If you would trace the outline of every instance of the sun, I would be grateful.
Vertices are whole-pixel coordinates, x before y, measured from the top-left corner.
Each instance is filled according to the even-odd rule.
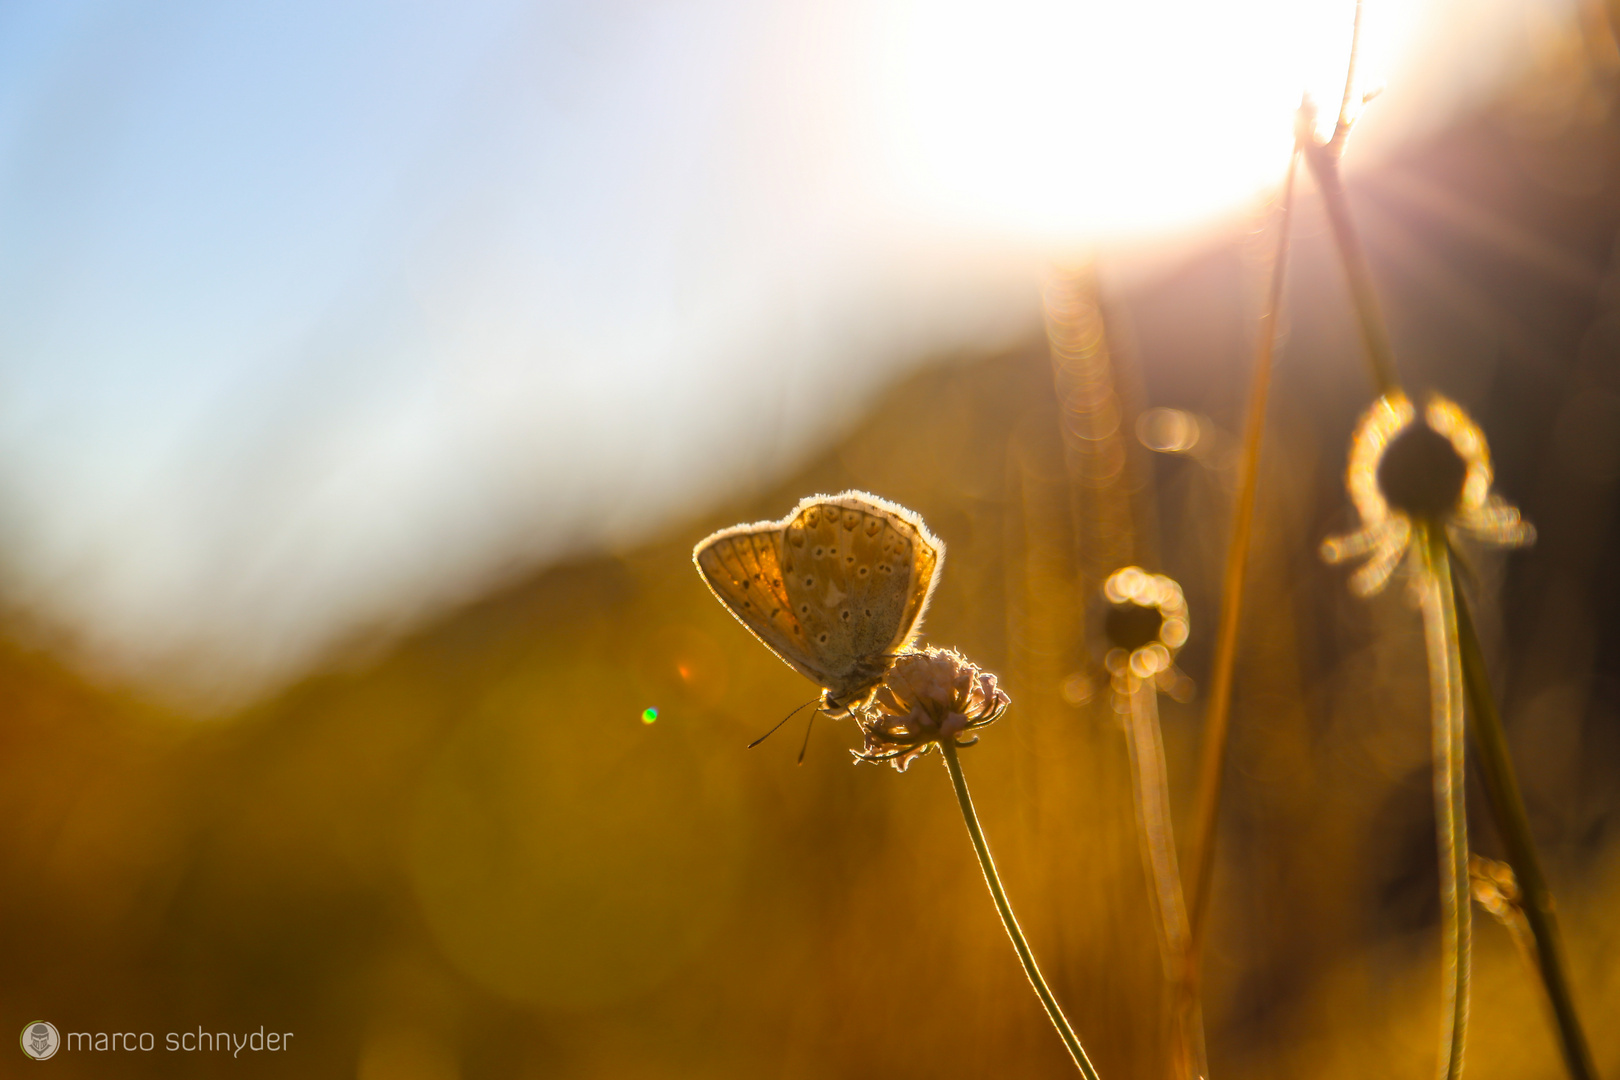
[[[1241,204],[1279,180],[1292,145],[1292,115],[1306,92],[1335,115],[1342,91],[1355,15],[1354,0],[1302,4],[1294,0],[1231,0],[1225,3],[1126,4],[1093,0],[1012,0],[992,6],[958,0],[905,0],[889,29],[884,99],[890,112],[890,166],[896,181],[933,213],[969,227],[1011,231],[1044,241],[1101,240],[1174,230]],[[1359,65],[1362,86],[1374,85],[1412,37],[1411,5],[1370,5],[1364,13]]]

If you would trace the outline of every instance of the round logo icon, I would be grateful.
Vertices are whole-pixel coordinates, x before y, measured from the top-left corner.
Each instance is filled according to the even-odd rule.
[[[25,1025],[20,1038],[21,1048],[26,1055],[36,1060],[46,1060],[55,1055],[60,1046],[60,1036],[58,1031],[52,1024],[42,1021],[36,1021]]]

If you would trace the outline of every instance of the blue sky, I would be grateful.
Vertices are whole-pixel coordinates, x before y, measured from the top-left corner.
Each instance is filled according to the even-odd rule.
[[[402,625],[509,572],[573,551],[623,542],[772,477],[841,429],[873,388],[937,348],[1002,341],[1036,324],[1039,267],[1100,241],[1124,252],[1135,235],[1168,234],[1252,205],[1280,164],[1301,70],[1240,82],[1258,26],[1323,41],[1321,70],[1337,70],[1342,11],[1320,25],[1289,22],[1298,4],[1233,5],[1234,56],[1209,58],[1101,6],[1017,3],[999,24],[970,4],[685,0],[681,2],[153,4],[16,0],[0,7],[0,571],[10,603],[69,633],[86,661],[138,682],[227,697],[275,682],[353,628]],[[1110,145],[1150,126],[1120,111],[1167,84],[1154,61],[1199,81],[1222,80],[1251,128],[1229,123],[1200,187],[1185,204],[1144,143]],[[1442,55],[1420,9],[1386,47],[1392,72],[1420,66],[1452,91],[1475,84],[1454,59],[1470,51],[1494,61],[1519,4],[1481,5]],[[1056,102],[1083,134],[1065,140],[1027,106],[1066,84],[1071,51],[1085,106]],[[1143,162],[1112,191],[1077,188],[1099,159]],[[1388,141],[1429,113],[1390,94]],[[1122,216],[1120,192],[1152,190],[1151,215]]]

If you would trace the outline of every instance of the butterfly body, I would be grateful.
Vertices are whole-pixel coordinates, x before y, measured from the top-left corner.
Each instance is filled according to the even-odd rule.
[[[823,688],[822,710],[839,717],[868,702],[895,659],[912,641],[935,585],[944,550],[915,513],[869,494],[851,491],[838,496],[807,497],[785,519],[731,527],[715,533],[696,546],[693,559],[711,590],[742,624],[783,661]]]

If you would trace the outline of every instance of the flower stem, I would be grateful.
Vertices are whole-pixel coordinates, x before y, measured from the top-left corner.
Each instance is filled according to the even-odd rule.
[[[1574,1005],[1550,890],[1540,866],[1523,800],[1508,750],[1504,730],[1485,668],[1483,653],[1465,596],[1458,584],[1452,583],[1460,644],[1462,672],[1472,719],[1471,730],[1493,818],[1521,892],[1523,913],[1534,940],[1535,970],[1539,973],[1552,1009],[1567,1070],[1574,1080],[1597,1080],[1597,1071]]]
[[[1449,587],[1468,705],[1475,722],[1471,725],[1491,813],[1524,896],[1525,915],[1536,942],[1540,976],[1552,1007],[1566,1067],[1572,1080],[1597,1080],[1597,1072],[1575,1009],[1550,892],[1541,868],[1486,670],[1482,652],[1466,601],[1454,580]],[[1305,156],[1324,198],[1360,325],[1371,372],[1380,394],[1399,388],[1390,344],[1338,172],[1338,158],[1329,146],[1306,142]]]
[[[938,743],[948,771],[974,848],[991,895],[1025,972],[1080,1072],[1089,1080],[1099,1080],[1096,1072],[1040,971],[1028,944],[1010,906],[984,836],[963,776],[955,747],[948,738]]]
[[[1471,887],[1465,804],[1464,743],[1464,700],[1457,611],[1444,526],[1430,523],[1421,529],[1427,557],[1422,606],[1429,670],[1433,732],[1434,791],[1442,902],[1442,971],[1441,1078],[1455,1080],[1461,1075],[1468,1013],[1471,931]]]
[[[1446,603],[1469,710],[1489,806],[1523,896],[1525,916],[1535,940],[1539,972],[1553,1010],[1565,1064],[1572,1080],[1597,1080],[1598,1075],[1574,1005],[1549,888],[1543,876],[1471,614],[1462,590],[1451,576],[1447,559]],[[1321,192],[1349,286],[1373,380],[1380,394],[1399,389],[1392,348],[1338,170],[1339,154],[1348,128],[1343,106],[1333,138],[1325,144],[1304,138],[1305,156]],[[1347,76],[1346,104],[1351,100]],[[1359,33],[1360,5],[1358,0],[1357,25]]]
[[[1167,773],[1157,703],[1157,689],[1154,681],[1127,674],[1129,719],[1128,737],[1137,819],[1150,897],[1158,928],[1162,962],[1171,987],[1171,1042],[1173,1074],[1188,1080],[1200,1080],[1207,1075],[1201,1011],[1196,997],[1185,994],[1180,976],[1188,953],[1189,929],[1173,833]]]

